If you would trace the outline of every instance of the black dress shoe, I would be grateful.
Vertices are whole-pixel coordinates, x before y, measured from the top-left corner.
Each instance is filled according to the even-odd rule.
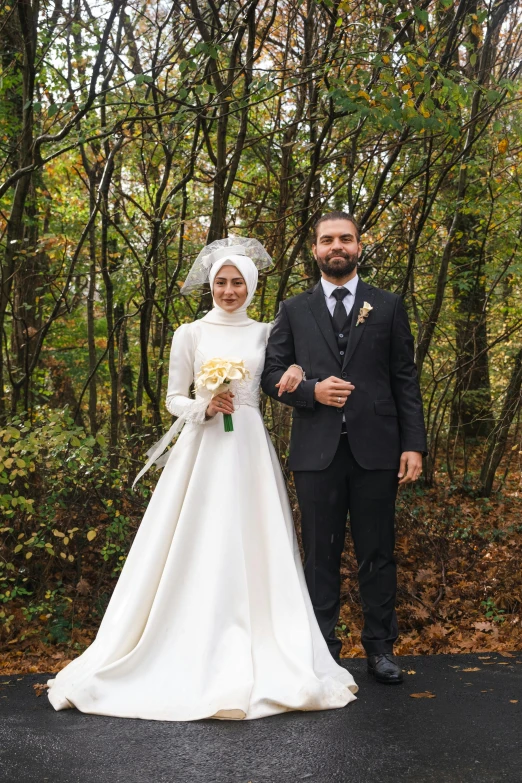
[[[378,682],[388,684],[395,684],[402,683],[403,679],[402,670],[395,661],[393,655],[388,654],[374,654],[368,656],[368,672],[375,677]]]

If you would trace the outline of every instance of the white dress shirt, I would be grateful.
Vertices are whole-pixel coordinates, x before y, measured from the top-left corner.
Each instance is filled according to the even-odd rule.
[[[344,298],[343,303],[345,307],[347,316],[349,315],[354,305],[356,290],[358,282],[358,275],[356,274],[353,278],[344,284],[344,286],[338,286],[322,278],[321,277],[321,282],[327,306],[330,313],[333,316],[336,303],[336,299],[332,296],[332,292],[336,289],[342,287],[346,288],[350,293]]]

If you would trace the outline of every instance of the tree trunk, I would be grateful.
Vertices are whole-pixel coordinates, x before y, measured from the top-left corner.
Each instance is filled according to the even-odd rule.
[[[492,491],[496,471],[505,452],[510,428],[520,406],[521,402],[522,374],[522,348],[516,356],[502,411],[490,437],[490,445],[482,469],[480,479],[482,496],[489,497]]]
[[[452,261],[454,272],[453,293],[456,312],[455,326],[458,361],[457,368],[455,401],[452,413],[452,423],[467,437],[474,438],[489,435],[494,425],[494,421],[491,406],[491,393],[487,344],[486,305],[486,291],[483,253],[479,250],[482,243],[477,218],[473,215],[467,214],[462,216],[459,234],[453,245]]]

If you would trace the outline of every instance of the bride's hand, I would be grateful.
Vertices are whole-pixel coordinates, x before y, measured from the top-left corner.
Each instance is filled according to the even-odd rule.
[[[233,414],[235,410],[232,401],[234,396],[232,392],[228,391],[219,394],[212,398],[206,410],[206,415],[209,417],[214,417],[217,413],[228,414]]]
[[[280,383],[275,384],[278,389],[278,395],[279,397],[285,392],[293,393],[304,378],[304,374],[301,368],[295,365],[291,365],[285,372],[279,382]]]

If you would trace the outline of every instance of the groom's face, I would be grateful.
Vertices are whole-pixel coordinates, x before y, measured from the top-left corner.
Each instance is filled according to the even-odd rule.
[[[326,220],[320,223],[317,229],[317,236],[312,248],[315,258],[320,269],[326,276],[335,279],[345,279],[356,269],[362,246],[358,239],[356,228],[351,221],[341,219],[337,220]]]

